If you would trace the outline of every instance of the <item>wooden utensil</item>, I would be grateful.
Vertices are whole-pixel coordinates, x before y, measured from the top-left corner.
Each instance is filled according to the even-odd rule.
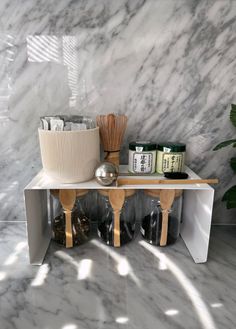
[[[170,179],[153,179],[125,178],[118,178],[116,182],[116,186],[129,185],[141,185],[168,184],[176,184],[181,185],[190,184],[218,184],[220,180],[216,179],[194,179],[184,180],[178,179],[174,180]]]
[[[111,189],[109,192],[109,200],[111,205],[113,209],[114,215],[114,247],[120,247],[120,212],[123,206],[125,199],[125,190],[120,189],[114,190],[116,189]]]
[[[119,165],[119,157],[120,149],[123,139],[124,135],[127,125],[127,117],[124,115],[107,114],[109,115],[100,115],[96,117],[97,123],[98,128],[99,126],[100,136],[101,142],[103,146],[105,154],[105,160],[114,163],[115,165]]]
[[[59,198],[62,206],[65,213],[66,221],[65,229],[66,231],[66,248],[70,248],[73,247],[72,225],[71,216],[72,210],[74,206],[76,198],[76,190],[70,189],[60,189],[59,194]]]
[[[175,196],[175,190],[171,189],[160,190],[160,203],[162,211],[162,228],[161,233],[160,246],[165,246],[167,242],[168,226],[168,222],[169,210],[170,210],[174,200]]]

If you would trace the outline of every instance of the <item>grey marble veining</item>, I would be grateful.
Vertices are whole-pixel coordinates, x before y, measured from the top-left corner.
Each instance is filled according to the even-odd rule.
[[[236,249],[235,236],[236,230],[228,227],[213,226],[209,254],[209,261],[205,264],[194,264],[181,239],[174,245],[166,248],[159,248],[151,246],[138,238],[127,246],[117,249],[108,247],[96,239],[78,248],[66,250],[52,243],[43,265],[39,267],[28,264],[25,224],[21,223],[0,223],[2,233],[0,241],[0,319],[1,329],[92,329],[105,328],[150,329],[155,328],[172,329],[231,329],[236,327],[235,309],[236,305],[235,277],[236,271]]]
[[[37,133],[39,116],[47,114],[70,113],[107,113],[113,111],[125,113],[130,118],[122,152],[122,161],[127,162],[127,143],[134,139],[175,140],[184,142],[188,144],[187,164],[200,175],[204,177],[218,176],[222,183],[217,188],[214,218],[215,222],[235,223],[235,210],[226,211],[220,200],[224,190],[236,182],[227,160],[235,153],[231,148],[213,153],[212,148],[219,142],[234,135],[236,130],[231,126],[228,117],[231,102],[235,102],[236,82],[235,36],[236,24],[236,0],[169,0],[165,0],[77,1],[62,0],[56,1],[37,0],[31,1],[2,0],[0,4],[0,137],[1,143],[0,166],[0,201],[2,210],[0,220],[20,220],[23,215],[23,204],[22,189],[26,184],[41,167]]]

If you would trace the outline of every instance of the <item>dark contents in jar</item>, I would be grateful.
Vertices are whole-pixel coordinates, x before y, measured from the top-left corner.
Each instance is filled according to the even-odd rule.
[[[113,217],[111,214],[106,220],[98,224],[98,235],[106,244],[114,246],[113,225]],[[134,223],[133,225],[129,222],[126,221],[121,218],[120,219],[120,244],[121,246],[129,242],[133,239],[134,235]]]
[[[155,214],[151,216],[150,214],[146,216],[142,219],[141,232],[142,236],[150,243],[156,245],[160,245],[161,232],[162,228],[162,213],[158,214],[160,215]],[[175,243],[178,237],[179,233],[179,222],[177,218],[169,214],[168,226],[167,245],[169,245]]]
[[[77,210],[73,210],[71,215],[72,225],[73,246],[80,245],[85,242],[88,241],[90,232],[90,224],[89,220],[85,215],[81,216],[79,216],[79,214]],[[52,225],[53,239],[58,243],[65,246],[66,244],[66,234],[65,219],[65,215],[66,214],[62,213],[54,219]]]

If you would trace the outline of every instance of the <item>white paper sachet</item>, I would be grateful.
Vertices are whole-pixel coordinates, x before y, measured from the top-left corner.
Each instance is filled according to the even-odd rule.
[[[71,122],[65,122],[64,131],[71,131]]]
[[[71,130],[74,131],[83,130],[87,130],[87,127],[85,123],[75,123],[71,122]]]
[[[44,130],[49,130],[49,124],[47,120],[43,118],[39,119],[41,120],[41,128]]]
[[[50,121],[50,125],[51,131],[63,131],[64,127],[64,121],[61,119],[51,119]]]

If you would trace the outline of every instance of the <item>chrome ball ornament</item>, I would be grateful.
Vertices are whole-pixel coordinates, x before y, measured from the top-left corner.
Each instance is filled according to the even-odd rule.
[[[118,168],[115,164],[108,162],[103,162],[97,167],[95,171],[95,175],[96,181],[100,184],[104,186],[108,186],[110,185],[117,180],[118,174]]]

